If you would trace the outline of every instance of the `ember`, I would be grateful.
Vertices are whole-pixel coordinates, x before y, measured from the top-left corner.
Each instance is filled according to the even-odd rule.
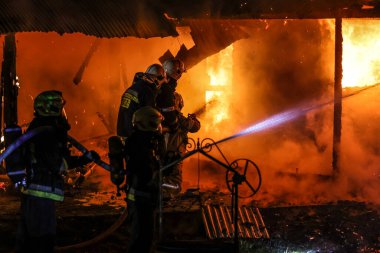
[[[6,192],[4,191],[6,191],[6,183],[4,182],[0,182],[0,191]]]

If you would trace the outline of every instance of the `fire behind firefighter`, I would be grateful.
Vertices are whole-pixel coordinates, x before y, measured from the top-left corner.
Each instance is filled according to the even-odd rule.
[[[188,132],[194,133],[200,129],[200,123],[194,114],[186,117],[181,113],[184,103],[181,95],[176,92],[177,82],[178,80],[186,70],[183,62],[178,59],[171,59],[164,62],[163,66],[168,78],[167,84],[163,85],[160,90],[157,97],[157,105],[164,117],[163,126],[166,148],[163,165],[168,164],[177,159],[186,152],[187,136]],[[182,162],[166,170],[163,176],[163,192],[164,198],[168,198],[177,194],[181,191],[182,175]]]
[[[63,107],[65,102],[60,91],[50,90],[41,93],[34,99],[34,117],[29,126],[25,134],[34,129],[45,126],[50,126],[52,130],[43,133],[34,137],[25,144],[24,149],[24,161],[26,169],[26,183],[21,189],[21,214],[19,228],[18,226],[16,252],[53,252],[55,239],[56,228],[55,201],[63,201],[64,197],[63,183],[64,185],[63,175],[68,168],[74,168],[88,163],[92,160],[100,159],[98,154],[94,151],[82,156],[71,156],[68,148],[67,133],[70,128],[70,126],[63,112]]]
[[[158,64],[152,64],[147,69],[145,73],[139,72],[135,74],[133,82],[131,86],[123,93],[119,110],[117,124],[117,135],[124,139],[128,137],[133,132],[132,119],[133,113],[138,109],[144,106],[149,106],[156,107],[156,99],[157,93],[160,88],[162,84],[166,82],[166,74],[162,66]]]
[[[127,252],[132,253],[147,253],[151,250],[154,234],[153,230],[154,226],[154,211],[157,205],[159,192],[158,173],[160,166],[159,160],[161,155],[164,151],[164,144],[163,137],[161,133],[161,124],[163,117],[159,111],[150,106],[146,106],[139,109],[134,113],[132,121],[134,129],[133,133],[127,138],[125,144],[127,183],[128,186],[127,195],[128,219],[130,231],[130,239]]]

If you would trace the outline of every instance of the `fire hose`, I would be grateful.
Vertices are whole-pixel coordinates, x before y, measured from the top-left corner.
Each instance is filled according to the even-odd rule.
[[[44,127],[39,127],[27,132],[27,133],[24,134],[19,138],[12,143],[5,151],[0,154],[0,163],[4,160],[17,149],[22,146],[22,144],[26,142],[32,138],[48,131],[52,131],[53,129],[53,127],[47,126],[42,126]]]
[[[83,242],[71,245],[60,247],[56,247],[56,251],[64,251],[82,248],[97,243],[106,238],[115,231],[122,225],[126,218],[128,213],[126,207],[123,212],[117,220],[105,231],[99,235],[93,238]],[[29,131],[21,136],[8,146],[5,151],[0,154],[0,163],[4,160],[16,150],[21,147],[24,143],[28,141],[34,137],[47,132],[55,130],[50,126],[42,126]],[[69,142],[86,156],[91,159],[90,152],[85,147],[72,137],[68,136]],[[97,164],[108,171],[112,171],[114,169],[110,165],[99,159],[100,160],[93,161]]]
[[[53,131],[54,128],[50,126],[44,126],[33,129],[27,132],[17,139],[11,144],[9,146],[5,151],[0,154],[0,163],[4,160],[17,149],[23,145],[23,144],[31,139],[36,136],[46,132]],[[80,151],[88,158],[91,160],[93,160],[88,150],[74,138],[68,135],[68,139],[70,143]],[[94,162],[103,168],[108,171],[110,171],[114,168],[108,164],[100,159],[99,160],[95,160]]]
[[[109,236],[119,228],[124,222],[127,217],[128,213],[127,208],[125,208],[123,212],[120,216],[108,229],[97,236],[93,238],[86,241],[71,245],[66,246],[56,247],[55,250],[59,252],[61,251],[65,251],[83,248],[98,243],[103,240]]]
[[[65,251],[83,248],[98,243],[103,240],[109,236],[119,228],[124,222],[128,215],[128,212],[126,207],[123,212],[115,222],[106,230],[97,236],[93,238],[86,241],[75,244],[65,246],[57,247],[54,249],[57,251]],[[86,154],[90,155],[90,153],[87,148],[86,148],[80,143],[72,137],[68,135],[68,139],[71,144],[84,154],[86,155]],[[108,171],[113,171],[113,167],[101,160],[96,160],[98,161],[93,161],[97,164]]]

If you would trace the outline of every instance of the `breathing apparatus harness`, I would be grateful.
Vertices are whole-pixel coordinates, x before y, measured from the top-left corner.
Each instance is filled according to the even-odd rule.
[[[41,134],[49,132],[54,131],[54,127],[50,126],[44,126],[38,127],[27,132],[24,135],[20,126],[14,125],[4,129],[4,140],[6,149],[0,154],[0,163],[5,159],[5,164],[6,172],[9,177],[16,188],[20,186],[25,186],[26,184],[27,172],[25,168],[26,162],[24,156],[24,151],[22,146],[31,139]],[[92,153],[77,141],[77,140],[70,136],[67,137],[70,143],[85,155],[88,159],[93,161],[100,166],[108,171],[112,171],[113,169],[110,165],[99,159],[94,159],[91,154]]]

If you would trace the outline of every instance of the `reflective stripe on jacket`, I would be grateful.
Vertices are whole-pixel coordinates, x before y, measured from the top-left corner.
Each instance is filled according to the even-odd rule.
[[[56,201],[63,201],[64,199],[64,190],[60,188],[60,184],[49,185],[45,185],[41,184],[42,182],[41,180],[39,183],[35,182],[33,182],[28,185],[24,188],[20,189],[23,194],[32,196],[42,198],[50,199]],[[62,163],[59,170],[61,174],[62,173],[68,169],[68,165],[65,159],[62,159]],[[60,175],[60,180],[63,180]]]
[[[21,191],[23,194],[32,196],[42,198],[50,199],[56,201],[63,201],[64,199],[63,191],[62,193],[57,193],[60,191],[62,190],[58,189],[54,189],[54,191],[59,191],[57,192],[48,191],[50,192],[48,192],[40,190],[35,190],[29,188],[23,189]]]

